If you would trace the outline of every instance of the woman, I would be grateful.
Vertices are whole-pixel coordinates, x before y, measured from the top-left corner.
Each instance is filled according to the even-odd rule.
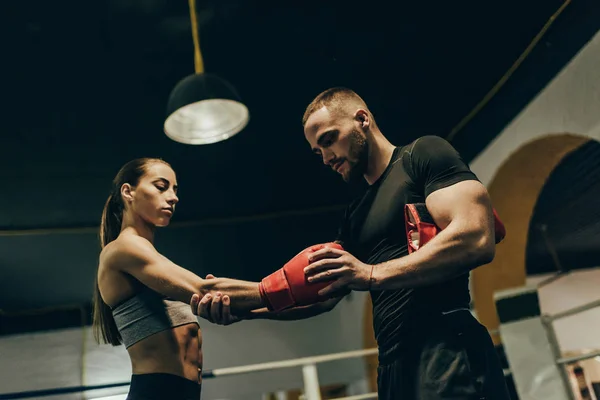
[[[198,400],[201,392],[202,344],[200,331],[196,316],[192,314],[189,304],[194,294],[204,296],[208,293],[219,299],[219,290],[229,294],[221,302],[241,314],[264,306],[259,291],[259,284],[222,278],[203,279],[191,272],[178,266],[157,252],[153,244],[155,228],[169,225],[178,201],[176,176],[169,164],[159,159],[143,158],[131,161],[123,166],[114,179],[111,193],[104,207],[100,230],[101,247],[94,299],[93,327],[97,343],[124,344],[129,354],[132,366],[132,378],[128,399],[134,400],[141,399]]]

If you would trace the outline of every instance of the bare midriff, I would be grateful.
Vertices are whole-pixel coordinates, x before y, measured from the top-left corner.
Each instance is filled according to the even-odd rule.
[[[132,374],[165,373],[180,376],[201,384],[202,358],[202,340],[201,331],[196,323],[191,323],[155,334],[129,347],[128,352],[132,362]]]

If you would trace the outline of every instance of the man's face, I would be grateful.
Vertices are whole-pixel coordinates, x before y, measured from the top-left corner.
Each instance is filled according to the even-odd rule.
[[[368,143],[360,119],[349,116],[337,115],[329,112],[327,108],[323,107],[309,116],[304,128],[305,137],[309,143],[314,153],[322,158],[323,163],[339,173],[347,183],[361,178],[366,170],[368,159]]]

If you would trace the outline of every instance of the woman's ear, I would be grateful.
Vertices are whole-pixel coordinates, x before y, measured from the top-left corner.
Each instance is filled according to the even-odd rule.
[[[126,203],[129,203],[133,201],[133,196],[134,190],[132,187],[129,183],[126,183],[121,186],[121,194],[123,198]]]

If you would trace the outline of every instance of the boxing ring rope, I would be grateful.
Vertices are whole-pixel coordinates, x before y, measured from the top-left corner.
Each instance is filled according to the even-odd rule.
[[[269,362],[236,367],[230,367],[220,368],[212,370],[211,377],[216,376],[234,375],[267,370],[304,366],[333,361],[367,356],[379,354],[377,348],[371,348],[373,349],[368,349],[352,351],[300,358],[288,360]]]
[[[542,315],[541,320],[542,324],[546,330],[552,352],[560,374],[566,388],[568,388],[567,393],[569,400],[575,400],[575,395],[567,369],[567,365],[575,362],[589,359],[600,356],[600,351],[596,351],[572,357],[563,358],[557,336],[553,324],[554,321],[570,316],[581,313],[600,306],[600,299],[583,305],[575,307],[550,315]]]
[[[286,360],[232,367],[227,367],[204,371],[202,375],[203,379],[245,374],[276,369],[301,367],[304,385],[303,400],[321,400],[317,364],[340,360],[369,356],[378,354],[378,348],[366,349]],[[563,375],[568,387],[572,387],[566,372],[566,365],[579,361],[589,359],[600,356],[600,351],[591,352],[573,357],[562,358],[558,341],[552,322],[556,320],[586,311],[600,306],[600,299],[587,304],[579,306],[551,315],[543,315],[542,320],[547,330],[555,360]],[[16,399],[37,398],[61,394],[76,393],[95,390],[129,386],[130,381],[109,384],[58,388],[14,393],[0,394],[0,399]],[[339,398],[334,400],[364,400],[377,398],[377,392],[369,393]],[[510,369],[504,369],[504,376],[511,375]],[[124,391],[115,395],[128,393]]]
[[[550,315],[546,317],[550,322],[583,312],[600,306],[600,299],[595,301],[579,306],[571,308],[561,312]]]
[[[548,328],[554,330],[551,325],[553,321],[577,314],[595,308],[600,307],[600,299],[595,301],[579,306],[551,315],[544,316],[543,319],[547,327]],[[600,350],[592,352],[580,355],[571,357],[557,359],[557,364],[562,365],[573,363],[579,361],[585,360],[600,356]],[[557,339],[555,334],[551,334],[554,340],[555,346],[559,347]]]
[[[561,358],[557,359],[557,363],[560,365],[569,364],[597,357],[600,357],[600,350],[596,351],[590,352],[580,355],[571,357]]]
[[[276,369],[302,367],[304,387],[303,400],[321,400],[317,365],[328,362],[374,355],[378,354],[378,348],[359,350],[286,360],[231,367],[227,367],[204,371],[202,375],[203,379],[245,374]],[[94,390],[106,389],[129,386],[130,381],[102,385],[69,387],[4,394],[0,394],[0,399],[25,399],[52,396],[60,394],[77,393]],[[364,400],[377,398],[377,392],[375,392],[338,398],[334,400]],[[507,368],[504,372],[505,377],[511,373]],[[112,394],[114,395],[127,394],[126,391]]]
[[[255,364],[233,367],[217,368],[212,370],[203,371],[202,375],[203,379],[217,378],[223,376],[228,376],[245,374],[276,369],[302,367],[302,372],[304,384],[304,400],[321,400],[319,380],[318,375],[317,364],[340,360],[369,356],[378,354],[378,348],[359,350],[293,359]],[[0,394],[0,399],[24,399],[37,398],[70,393],[76,393],[95,390],[129,386],[131,381],[108,384],[91,386],[82,386],[58,388],[14,393]],[[339,398],[334,400],[356,400],[377,399],[377,393],[370,393]],[[120,393],[114,393],[113,395],[125,394],[128,392],[124,391]]]

